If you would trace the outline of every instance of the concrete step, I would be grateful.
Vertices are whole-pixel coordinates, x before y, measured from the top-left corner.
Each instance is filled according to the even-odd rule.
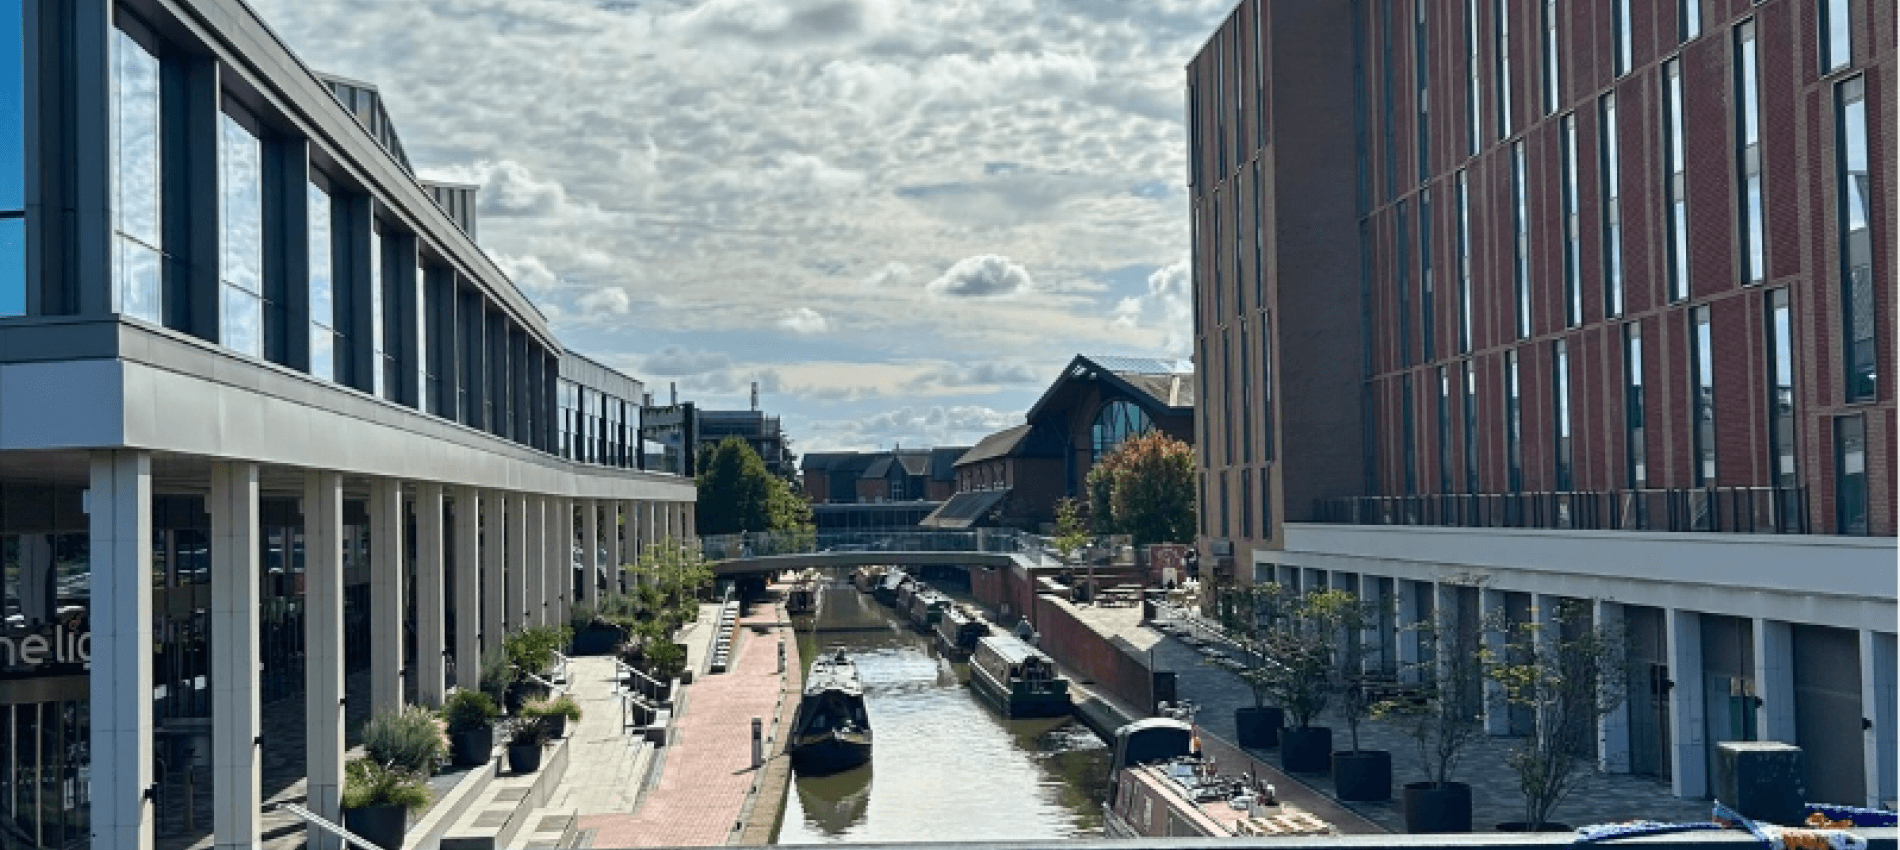
[[[468,808],[441,837],[439,850],[497,850],[516,846],[516,839],[523,829],[534,826],[530,813],[546,804],[560,784],[569,762],[569,741],[563,738],[545,752],[540,769],[529,775],[506,774],[495,777]]]
[[[528,848],[532,850],[549,850],[553,848],[572,847],[578,832],[578,811],[568,807],[537,808],[527,813],[525,827],[518,832],[511,847]]]

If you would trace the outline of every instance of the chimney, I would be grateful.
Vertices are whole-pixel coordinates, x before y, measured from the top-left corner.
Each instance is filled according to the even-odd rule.
[[[751,383],[751,410],[755,412],[759,410],[759,385],[756,380]]]
[[[677,382],[669,381],[669,405],[678,405],[677,390]]]

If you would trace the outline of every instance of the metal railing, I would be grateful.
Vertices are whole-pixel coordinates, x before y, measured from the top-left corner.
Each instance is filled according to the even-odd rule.
[[[1735,487],[1481,494],[1349,497],[1315,500],[1314,522],[1333,524],[1436,526],[1453,527],[1810,534],[1805,488]]]
[[[1012,529],[979,529],[965,532],[754,532],[700,537],[702,553],[706,559],[717,561],[788,555],[855,552],[974,552],[1027,555],[1043,563],[1054,563],[1053,550],[1046,538]]]

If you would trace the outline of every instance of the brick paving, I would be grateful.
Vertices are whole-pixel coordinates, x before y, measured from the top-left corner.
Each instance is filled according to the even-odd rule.
[[[741,627],[731,672],[697,677],[687,689],[687,707],[675,720],[673,742],[662,749],[659,775],[633,813],[583,816],[579,828],[591,832],[591,846],[605,848],[724,845],[732,836],[759,775],[751,766],[750,722],[754,716],[771,722],[784,681],[777,669],[777,640],[772,633],[758,634]],[[742,625],[779,622],[776,609],[762,609],[760,614],[742,620]],[[789,638],[789,630],[775,624],[771,631]]]
[[[1638,819],[1669,821],[1704,821],[1711,815],[1708,801],[1673,797],[1667,782],[1641,776],[1590,772],[1584,776],[1573,793],[1552,813],[1555,820],[1574,826]],[[1231,670],[1213,665],[1193,648],[1171,637],[1154,644],[1153,656],[1160,669],[1176,671],[1178,694],[1198,705],[1199,726],[1226,742],[1236,741],[1234,709],[1254,704],[1253,691]],[[1474,829],[1488,830],[1496,823],[1523,820],[1523,799],[1506,758],[1516,739],[1496,737],[1480,740],[1465,751],[1452,779],[1472,785]],[[1415,743],[1398,729],[1382,722],[1368,720],[1360,726],[1360,747],[1392,752],[1394,800],[1375,803],[1344,803],[1340,804],[1394,832],[1403,832],[1403,812],[1397,800],[1398,790],[1405,783],[1423,780]],[[1317,722],[1333,729],[1335,749],[1351,747],[1348,729],[1336,712],[1328,711]],[[1333,786],[1328,775],[1298,775],[1297,780],[1330,797]],[[1278,764],[1278,750],[1248,750],[1254,755]]]

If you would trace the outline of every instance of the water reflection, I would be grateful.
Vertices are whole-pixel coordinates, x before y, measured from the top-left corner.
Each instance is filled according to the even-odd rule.
[[[818,631],[800,617],[799,648],[805,663],[826,646],[842,645],[858,666],[877,743],[869,767],[829,777],[796,777],[777,841],[783,843],[1057,839],[1101,836],[1100,802],[1106,791],[1108,750],[1089,729],[1068,718],[1005,720],[975,699],[950,663],[936,654],[930,640],[909,628],[881,605],[847,585],[827,587],[821,595]]]

